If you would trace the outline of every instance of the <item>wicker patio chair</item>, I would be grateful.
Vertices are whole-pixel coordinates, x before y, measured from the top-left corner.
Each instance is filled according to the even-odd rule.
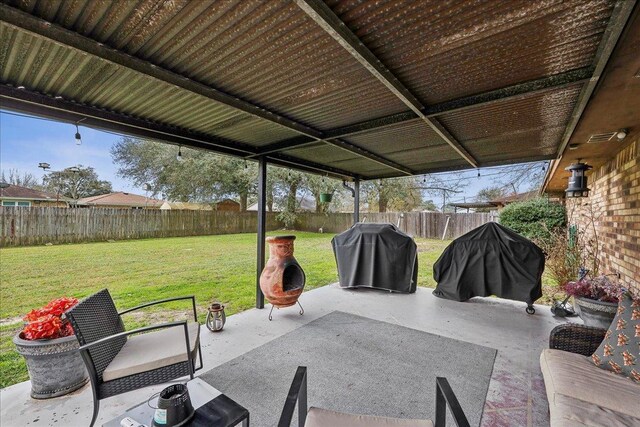
[[[173,298],[147,303],[118,313],[108,290],[104,289],[82,301],[65,313],[72,325],[80,345],[79,351],[88,370],[93,392],[94,409],[90,427],[95,423],[98,413],[100,400],[133,390],[170,381],[185,376],[193,377],[194,371],[202,368],[202,357],[200,349],[199,331],[194,296]],[[167,302],[191,299],[195,323],[186,321],[177,321],[125,331],[121,315],[146,307]],[[200,366],[196,368],[196,354],[198,353]]]
[[[557,326],[550,332],[549,348],[561,350],[586,356],[591,356],[596,350],[604,339],[607,329],[586,326],[579,324],[568,323]]]
[[[290,427],[296,405],[298,406],[298,427],[319,427],[442,427],[446,426],[446,408],[448,404],[457,427],[469,427],[469,423],[459,403],[446,378],[436,377],[436,403],[435,424],[430,420],[414,420],[342,413],[324,409],[312,407],[307,412],[307,368],[299,365],[292,383],[277,427]]]

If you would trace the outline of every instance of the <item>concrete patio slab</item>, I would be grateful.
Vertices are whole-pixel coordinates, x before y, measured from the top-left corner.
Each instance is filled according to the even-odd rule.
[[[551,329],[565,320],[553,318],[547,306],[536,306],[536,315],[525,314],[525,304],[494,298],[477,298],[465,303],[443,300],[432,296],[431,289],[419,288],[415,294],[405,295],[372,290],[345,290],[334,284],[303,293],[301,300],[306,312],[301,317],[295,307],[274,311],[273,321],[267,320],[269,306],[263,310],[252,309],[229,317],[222,333],[212,333],[202,328],[202,348],[205,367],[199,374],[245,353],[267,342],[335,310],[347,312],[497,349],[497,356],[485,406],[482,426],[536,427],[548,425],[548,408],[539,363],[540,351],[548,346],[548,339]],[[0,420],[3,427],[22,426],[87,426],[92,410],[92,394],[89,386],[67,396],[46,400],[34,400],[29,397],[30,382],[25,382],[0,390]],[[111,419],[163,388],[162,384],[102,400],[98,424]]]

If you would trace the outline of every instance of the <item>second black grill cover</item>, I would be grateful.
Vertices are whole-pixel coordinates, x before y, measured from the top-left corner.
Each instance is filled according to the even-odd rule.
[[[445,250],[433,266],[434,278],[438,285],[432,294],[444,298],[459,301],[464,301],[476,296],[494,296],[531,303],[542,296],[541,279],[544,268],[544,255],[541,249],[531,241],[509,229],[492,222],[477,228],[453,241]]]
[[[417,246],[411,237],[400,231],[393,224],[357,223],[350,229],[332,238],[332,244],[337,263],[340,286],[349,288],[356,287],[367,287],[407,293],[415,292],[416,288],[418,267],[417,252]]]

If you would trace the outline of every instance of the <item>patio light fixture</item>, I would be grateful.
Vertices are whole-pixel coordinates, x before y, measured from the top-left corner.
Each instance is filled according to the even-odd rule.
[[[616,134],[616,136],[619,141],[623,141],[626,137],[628,134],[628,130],[626,129],[620,129]]]
[[[182,161],[183,159],[181,151],[181,146],[179,146],[179,148],[176,158],[177,161]]]
[[[587,186],[587,179],[585,172],[593,168],[579,160],[575,163],[564,169],[571,172],[571,176],[568,181],[568,187],[565,192],[567,198],[571,198],[588,197],[590,189]]]

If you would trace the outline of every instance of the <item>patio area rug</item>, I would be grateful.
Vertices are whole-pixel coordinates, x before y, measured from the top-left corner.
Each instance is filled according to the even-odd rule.
[[[433,419],[435,415],[435,376],[442,376],[448,379],[472,426],[479,426],[497,350],[485,347],[338,311],[335,311],[271,341],[202,375],[202,379],[249,409],[252,425],[260,427],[276,426],[296,369],[300,365],[308,367],[308,405],[347,412],[405,418]]]

